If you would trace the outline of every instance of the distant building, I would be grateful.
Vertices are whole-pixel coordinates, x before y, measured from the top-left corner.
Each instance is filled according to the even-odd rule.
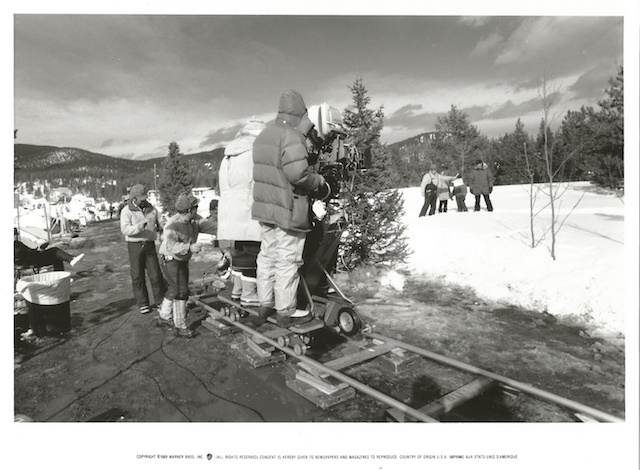
[[[192,194],[200,200],[198,208],[198,214],[204,217],[209,217],[209,207],[211,200],[215,199],[219,199],[219,195],[216,192],[214,188],[210,187],[200,187],[196,188],[192,188]]]

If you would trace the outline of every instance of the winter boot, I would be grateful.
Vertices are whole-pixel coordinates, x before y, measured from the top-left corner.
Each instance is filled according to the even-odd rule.
[[[259,315],[261,319],[266,320],[267,318],[276,314],[276,310],[272,307],[264,306],[260,306],[259,309]]]
[[[231,299],[237,301],[241,299],[243,289],[242,286],[241,272],[233,270],[231,275],[233,284],[231,295]]]
[[[156,318],[156,322],[157,326],[172,329],[174,326],[172,315],[173,307],[173,300],[164,298],[158,312],[158,317]]]
[[[186,300],[173,300],[173,316],[175,328],[175,332],[176,336],[187,338],[190,338],[194,336],[194,332],[187,328],[186,321]]]
[[[308,310],[295,309],[297,310],[291,315],[291,319],[293,323],[297,325],[300,324],[306,323],[312,320],[313,316],[311,312]]]
[[[257,280],[258,279],[242,275],[241,278],[242,288],[242,292],[240,302],[243,307],[255,307],[259,306],[259,303],[257,293]]]

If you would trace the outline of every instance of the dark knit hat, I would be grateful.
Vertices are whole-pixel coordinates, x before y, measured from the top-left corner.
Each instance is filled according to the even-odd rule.
[[[477,165],[479,165],[483,163],[482,159],[477,159],[475,163]]]
[[[307,108],[301,95],[297,91],[289,89],[282,93],[279,103],[278,113],[284,113],[295,116],[301,117],[307,112]]]
[[[195,197],[191,194],[182,194],[178,196],[176,202],[175,207],[178,212],[186,212],[192,208],[198,206],[199,202],[199,199]]]

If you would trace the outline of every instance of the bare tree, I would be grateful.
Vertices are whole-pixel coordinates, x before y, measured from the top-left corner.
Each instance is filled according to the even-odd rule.
[[[561,204],[560,198],[569,188],[568,184],[563,185],[556,181],[556,177],[560,173],[567,161],[575,155],[584,145],[563,156],[561,162],[554,162],[554,152],[552,147],[549,143],[550,124],[557,118],[557,113],[550,117],[551,110],[559,95],[560,87],[548,82],[544,74],[538,91],[538,95],[541,101],[543,109],[543,117],[542,126],[543,142],[542,155],[545,169],[548,191],[549,203],[538,212],[545,208],[550,206],[551,214],[550,227],[545,230],[541,241],[547,233],[551,233],[551,244],[550,251],[552,259],[556,261],[556,247],[557,235],[566,220],[573,212],[584,196],[584,192],[563,219],[559,222],[559,214],[556,214],[556,203],[559,212]],[[531,216],[532,246],[534,246],[533,223],[533,199],[531,205]]]
[[[522,144],[524,148],[525,174],[528,179],[529,185],[529,209],[531,244],[531,248],[534,248],[545,238],[546,232],[536,241],[534,226],[535,219],[542,209],[535,211],[535,207],[538,195],[540,192],[540,187],[535,184],[535,172],[533,168],[533,165],[528,155],[526,141]]]

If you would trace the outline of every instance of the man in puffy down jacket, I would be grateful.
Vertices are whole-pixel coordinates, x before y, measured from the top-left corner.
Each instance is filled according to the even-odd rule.
[[[293,90],[287,90],[281,95],[275,123],[265,128],[258,136],[253,144],[254,180],[252,217],[261,223],[261,245],[257,260],[257,285],[261,317],[266,318],[275,313],[278,325],[284,327],[312,320],[311,312],[298,310],[296,298],[299,281],[298,269],[302,264],[302,256],[306,234],[311,229],[310,210],[310,198],[323,199],[330,196],[331,189],[322,176],[314,172],[308,162],[306,138],[313,125],[308,116],[306,106],[301,95]]]

